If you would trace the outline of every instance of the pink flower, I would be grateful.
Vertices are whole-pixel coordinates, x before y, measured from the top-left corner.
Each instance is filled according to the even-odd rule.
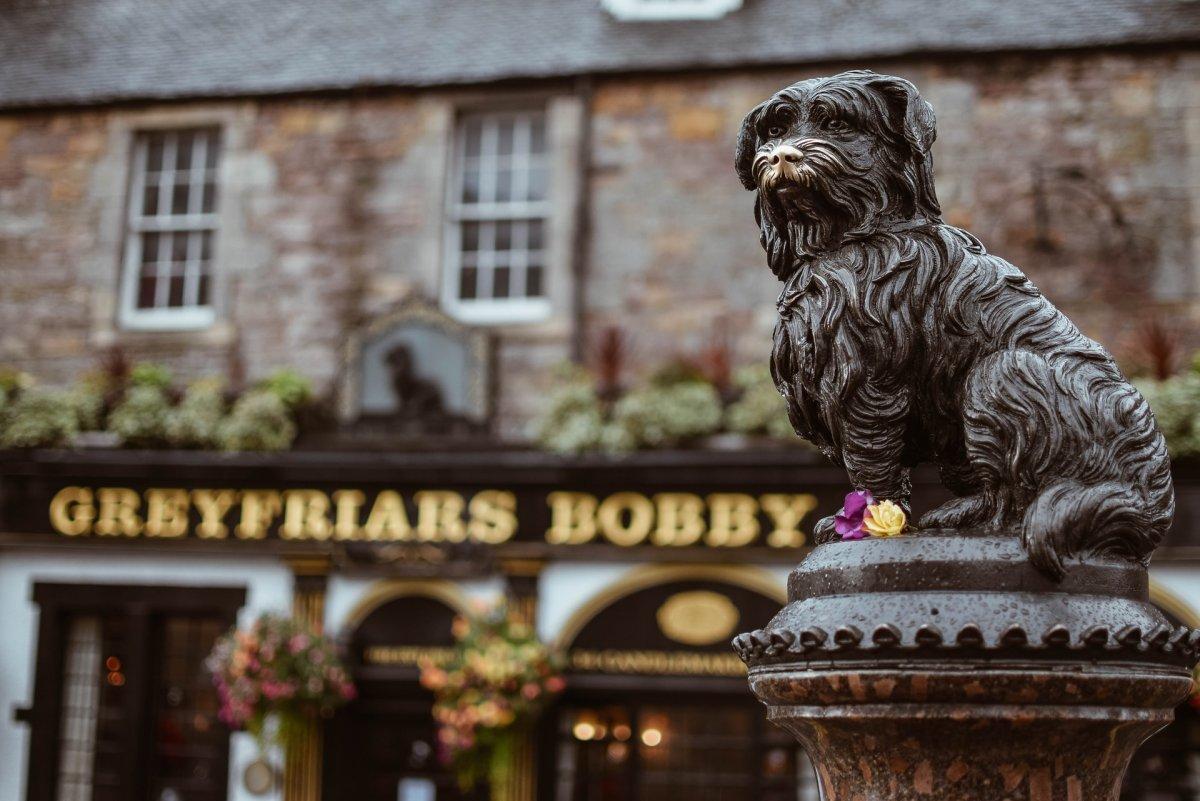
[[[843,540],[859,540],[865,538],[867,534],[864,525],[864,517],[868,506],[874,503],[874,499],[869,491],[862,490],[849,493],[845,496],[842,511],[835,516],[835,529]]]

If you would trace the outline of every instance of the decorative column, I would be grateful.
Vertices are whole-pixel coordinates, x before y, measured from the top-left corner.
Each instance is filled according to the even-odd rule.
[[[1131,755],[1144,740],[1171,721],[1174,707],[1188,695],[1200,632],[1171,625],[1148,600],[1146,570],[1119,560],[1089,557],[1056,583],[1027,562],[1016,538],[946,532],[920,536],[833,543],[818,547],[790,576],[789,603],[765,629],[738,636],[734,645],[750,668],[750,688],[768,706],[768,717],[797,736],[816,767],[826,798],[880,801],[951,798],[961,801],[1115,801]]]
[[[286,753],[283,783],[283,801],[320,801],[323,752],[321,720],[312,719],[306,722],[303,730],[292,741]],[[294,577],[292,612],[294,619],[303,621],[319,632],[323,629],[326,591],[331,564],[329,554],[309,554],[286,557],[286,562],[291,569]]]
[[[493,788],[492,801],[535,801],[537,796],[536,732],[531,730],[518,733],[514,742],[510,769]],[[500,563],[505,575],[507,599],[509,610],[528,626],[535,627],[538,595],[538,579],[544,563],[540,560],[530,559],[509,559]]]

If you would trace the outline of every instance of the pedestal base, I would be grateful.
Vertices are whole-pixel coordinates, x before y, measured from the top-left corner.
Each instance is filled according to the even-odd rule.
[[[818,547],[790,576],[788,605],[764,628],[738,636],[733,645],[748,665],[751,688],[768,708],[768,716],[798,737],[816,767],[825,801],[1116,801],[1129,758],[1144,740],[1171,721],[1174,709],[1191,691],[1190,671],[1200,650],[1200,632],[1172,624],[1148,600],[1145,568],[1116,559],[1089,558],[1072,565],[1062,582],[1050,579],[1030,565],[1014,535],[945,531],[892,539],[834,543]]]
[[[756,671],[751,680],[752,688],[768,706],[768,718],[792,732],[804,746],[817,770],[825,801],[910,801],[918,799],[973,801],[1116,801],[1129,758],[1144,740],[1171,721],[1174,706],[1186,696],[1191,684],[1186,677],[1136,673],[982,669],[967,671],[860,670]]]

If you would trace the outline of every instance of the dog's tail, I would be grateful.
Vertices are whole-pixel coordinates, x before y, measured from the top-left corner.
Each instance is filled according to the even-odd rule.
[[[1031,562],[1045,573],[1057,579],[1065,574],[1063,558],[1080,553],[1121,555],[1144,563],[1164,532],[1161,510],[1147,500],[1146,495],[1132,486],[1114,480],[1087,485],[1076,478],[1059,479],[1043,488],[1025,512],[1022,528],[1022,541]]]

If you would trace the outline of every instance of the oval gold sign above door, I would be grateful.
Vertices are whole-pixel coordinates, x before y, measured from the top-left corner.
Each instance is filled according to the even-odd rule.
[[[733,634],[740,617],[738,609],[728,597],[705,589],[678,593],[669,597],[658,609],[656,617],[660,629],[665,636],[677,642],[692,646],[710,645],[729,638]]]

